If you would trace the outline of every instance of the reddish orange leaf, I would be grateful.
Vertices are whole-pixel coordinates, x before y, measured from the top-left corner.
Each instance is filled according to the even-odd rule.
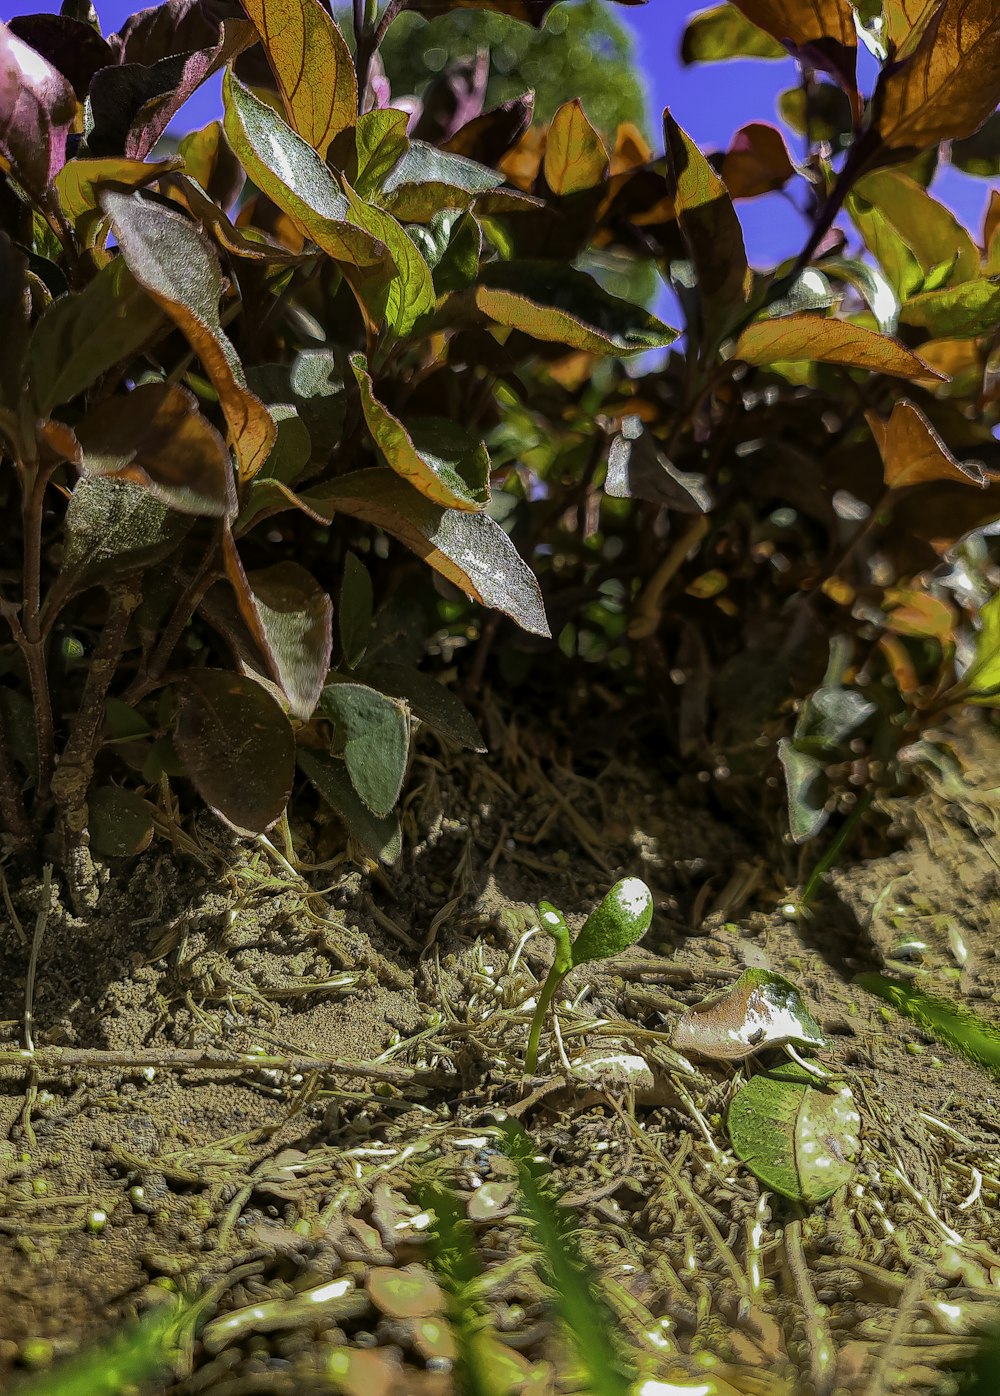
[[[883,460],[885,482],[888,489],[899,489],[942,480],[985,488],[989,483],[979,463],[959,463],[925,416],[915,404],[902,398],[894,406],[888,423],[872,413],[865,414]]]

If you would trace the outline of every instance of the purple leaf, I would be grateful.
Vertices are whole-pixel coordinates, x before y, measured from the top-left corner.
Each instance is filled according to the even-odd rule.
[[[85,22],[54,14],[35,14],[12,18],[8,27],[16,37],[36,50],[63,75],[73,88],[78,99],[84,101],[92,77],[100,69],[116,63],[115,52],[94,28]]]
[[[16,37],[6,25],[0,22],[0,153],[7,158],[17,179],[33,194],[44,194],[65,162],[67,135],[77,112],[76,97],[70,84],[43,56]]]

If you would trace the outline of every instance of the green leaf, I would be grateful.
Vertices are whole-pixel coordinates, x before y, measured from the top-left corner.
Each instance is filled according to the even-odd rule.
[[[277,82],[291,127],[323,158],[333,138],[354,124],[358,109],[357,82],[352,54],[336,22],[318,0],[243,0],[243,7],[259,33]]]
[[[576,966],[592,961],[610,958],[641,939],[651,924],[654,907],[651,891],[641,879],[630,877],[621,880],[614,885],[597,908],[590,915],[572,944],[572,964]]]
[[[543,165],[545,181],[552,193],[559,197],[567,197],[603,186],[609,172],[608,154],[600,135],[589,121],[579,100],[573,99],[560,106],[553,117],[547,132]]]
[[[35,327],[26,356],[24,371],[34,416],[44,418],[59,404],[71,401],[115,365],[131,356],[163,328],[166,320],[161,310],[139,285],[120,256],[106,266],[79,292],[58,298],[45,310]]]
[[[589,275],[554,261],[520,260],[487,264],[482,268],[479,285],[455,297],[461,304],[466,295],[479,314],[495,324],[518,330],[536,339],[598,354],[628,354],[669,345],[678,334],[642,308],[608,294]]]
[[[255,185],[289,217],[298,230],[331,258],[346,267],[368,268],[380,265],[388,257],[385,245],[349,220],[348,203],[327,166],[307,142],[297,135],[267,103],[263,103],[228,70],[223,78],[224,129],[232,147]]]
[[[697,145],[664,109],[663,122],[667,159],[667,187],[696,274],[698,301],[701,311],[700,341],[707,352],[713,351],[730,327],[743,317],[750,289],[750,276],[741,227],[728,191]]]
[[[857,690],[829,684],[814,691],[804,703],[796,723],[794,741],[802,749],[808,749],[816,754],[833,754],[877,712],[877,705]]]
[[[457,422],[437,418],[413,419],[407,427],[376,399],[364,356],[353,355],[350,362],[359,387],[364,418],[373,439],[390,467],[426,498],[439,505],[470,511],[482,510],[489,502],[489,457],[484,443],[471,435]]]
[[[790,1042],[805,1046],[826,1046],[826,1040],[817,1022],[805,1005],[797,988],[781,975],[759,968],[748,968],[723,994],[686,1011],[677,1022],[671,1037],[671,1045],[680,1052],[692,1052],[711,1060],[726,1061],[743,1060],[761,1051]]]
[[[849,1087],[844,1083],[823,1087],[799,1064],[790,1061],[754,1077],[735,1094],[728,1111],[727,1126],[734,1152],[766,1187],[795,1202],[811,1207],[831,1196],[852,1177],[860,1147],[860,1116]]]
[[[138,855],[149,846],[154,832],[153,817],[155,808],[137,793],[110,784],[93,788],[88,794],[88,824],[91,850],[103,857],[125,857]]]
[[[801,844],[816,836],[830,818],[826,803],[829,791],[824,762],[813,755],[800,750],[786,737],[778,742],[778,755],[785,775],[789,830],[794,843]]]
[[[390,867],[398,861],[402,847],[398,818],[393,813],[381,818],[375,817],[356,793],[342,762],[324,752],[304,749],[298,753],[298,763],[302,771],[341,819],[351,838],[372,857]]]
[[[120,250],[137,281],[176,324],[200,360],[220,399],[243,480],[251,478],[265,463],[276,435],[274,424],[263,404],[247,390],[241,362],[222,328],[218,310],[224,284],[218,258],[210,244],[184,215],[139,194],[127,194],[109,190],[102,195],[102,208],[110,215]]]
[[[384,181],[409,148],[408,128],[409,116],[407,112],[389,107],[366,112],[358,117],[355,132],[356,175],[352,182],[358,194],[366,200],[379,191]]]
[[[363,658],[367,647],[373,614],[373,589],[369,571],[353,552],[348,552],[345,559],[338,609],[338,627],[344,664],[349,668],[356,668]]]
[[[865,300],[881,333],[892,335],[898,326],[900,302],[897,293],[881,270],[858,258],[833,258],[823,260],[823,272],[827,277],[844,281],[853,286]]]
[[[996,592],[981,608],[974,657],[962,676],[960,686],[969,701],[986,706],[1000,706],[1000,592]]]
[[[979,271],[979,253],[968,231],[948,208],[935,199],[912,178],[899,170],[882,170],[865,176],[855,187],[852,195],[878,210],[911,250],[922,272],[926,275],[941,264],[948,267],[948,285],[975,279]]]
[[[81,233],[80,222],[95,214],[100,216],[99,203],[101,192],[109,183],[121,188],[137,189],[153,183],[171,170],[178,168],[181,162],[176,158],[152,162],[114,157],[104,158],[75,158],[62,167],[55,181],[55,188],[63,211],[70,223]]]
[[[405,774],[409,751],[410,724],[407,706],[361,683],[345,682],[330,685],[323,690],[319,705],[320,713],[334,724],[336,749],[341,749],[348,774],[355,789],[368,808],[379,818],[388,815],[398,800]]]
[[[483,752],[487,750],[480,733],[468,709],[452,691],[432,677],[410,666],[391,662],[365,664],[358,674],[364,681],[380,691],[405,701],[414,717],[429,727],[435,734],[468,750]]]
[[[433,505],[391,470],[382,467],[349,473],[330,484],[291,498],[294,503],[328,522],[338,511],[366,521],[395,536],[443,576],[473,598],[508,615],[530,633],[548,636],[549,632],[538,583],[503,529],[486,513],[470,513]]]
[[[204,669],[187,671],[177,690],[177,714],[173,742],[186,774],[206,804],[239,833],[260,833],[271,827],[284,811],[290,796],[295,766],[295,741],[289,721],[273,698],[255,680],[233,672]]]
[[[943,377],[895,340],[846,321],[805,314],[754,323],[741,333],[732,357],[747,363],[762,366],[782,362],[820,361],[916,380],[934,380]]]
[[[925,275],[913,250],[882,211],[852,192],[845,201],[845,207],[868,249],[882,270],[892,289],[896,305],[896,322],[898,325],[898,303],[920,289]]]
[[[950,164],[966,173],[980,178],[995,179],[1000,175],[1000,113],[993,113],[978,131],[963,139],[952,141],[950,145]]]
[[[1000,319],[1000,278],[988,279],[983,278],[942,290],[929,291],[910,298],[900,308],[900,319],[907,324],[925,328],[933,339],[948,338],[962,339],[994,334]]]
[[[436,295],[440,296],[452,291],[465,289],[473,284],[479,275],[483,246],[483,236],[480,224],[470,211],[455,220],[447,220],[447,241],[433,267],[433,278]]]
[[[501,174],[468,158],[437,149],[420,141],[412,141],[373,194],[378,202],[402,222],[427,222],[443,208],[467,209],[482,195],[498,190],[504,181]]]
[[[394,267],[389,276],[381,276],[375,283],[375,292],[366,291],[367,303],[373,315],[376,329],[382,320],[395,337],[402,338],[411,332],[419,320],[433,310],[436,298],[430,269],[411,238],[392,215],[365,202],[344,182],[349,209],[348,216],[351,221],[387,247]]]
[[[226,518],[235,511],[236,498],[231,461],[223,439],[207,419],[198,412],[195,396],[181,388],[161,382],[138,386],[126,396],[113,396],[98,404],[75,428],[82,449],[84,467],[92,474],[128,479],[146,488],[161,502],[183,513]]]
[[[789,57],[786,48],[740,13],[732,4],[727,3],[714,6],[695,15],[689,20],[684,32],[681,47],[682,62],[687,65],[699,62],[711,62],[737,58],[783,59]]]
[[[81,587],[134,574],[171,553],[189,530],[194,520],[167,507],[146,489],[129,481],[84,475],[76,482],[65,515],[65,543],[60,572],[45,605],[52,609]]]
[[[288,701],[291,714],[307,721],[313,714],[329,669],[332,641],[332,601],[308,570],[295,562],[286,560],[245,574],[257,624],[251,627]]]
[[[865,973],[855,977],[854,982],[867,991],[890,1003],[938,1041],[944,1042],[994,1075],[1000,1078],[1000,1032],[994,1024],[982,1018],[967,1007],[953,1005],[939,997],[927,994],[910,984],[893,980],[878,973]]]

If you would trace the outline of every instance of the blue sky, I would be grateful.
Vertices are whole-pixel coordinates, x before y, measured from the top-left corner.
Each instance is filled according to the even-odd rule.
[[[777,95],[795,82],[795,67],[791,60],[772,61],[748,60],[684,68],[679,61],[680,42],[687,17],[703,6],[670,0],[651,0],[644,6],[614,6],[616,16],[634,30],[638,60],[647,77],[654,138],[659,112],[668,104],[676,120],[705,148],[725,148],[733,131],[752,120],[775,121]],[[786,195],[779,193],[740,202],[739,209],[751,261],[763,267],[796,253],[805,238],[806,224]],[[948,169],[939,174],[932,188],[978,234],[988,193],[988,184]],[[218,79],[197,94],[181,113],[178,125],[185,130],[202,124],[218,113]],[[141,0],[129,5],[126,0],[96,0],[105,33],[115,31]],[[59,0],[0,0],[0,14],[6,19],[18,14],[57,9]],[[863,85],[871,85],[875,67],[862,52]]]

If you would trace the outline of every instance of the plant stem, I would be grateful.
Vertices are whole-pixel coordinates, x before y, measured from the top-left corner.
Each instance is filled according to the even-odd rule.
[[[567,972],[560,964],[557,959],[550,969],[539,995],[531,1025],[525,1059],[525,1073],[531,1075],[536,1073],[541,1032],[544,1020],[556,990]]]
[[[31,470],[22,470],[22,505],[24,547],[21,618],[15,625],[16,617],[7,612],[14,636],[25,657],[35,710],[38,768],[36,791],[36,817],[42,812],[48,798],[54,762],[54,727],[49,682],[40,617],[41,534],[44,496],[50,472],[36,464]]]

